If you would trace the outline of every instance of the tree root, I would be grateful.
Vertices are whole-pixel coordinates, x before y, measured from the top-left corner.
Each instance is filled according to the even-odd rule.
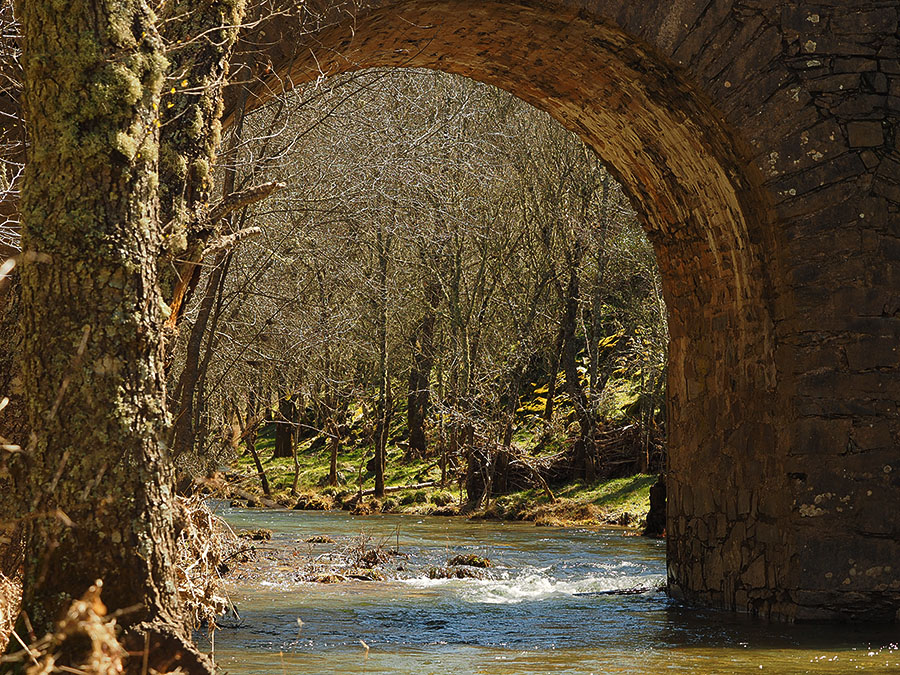
[[[205,655],[177,628],[167,623],[155,622],[149,624],[132,627],[121,637],[128,656],[124,663],[124,674],[129,675],[145,675],[154,671],[161,674],[165,673],[180,672],[189,675],[213,675],[217,672],[214,663]]]

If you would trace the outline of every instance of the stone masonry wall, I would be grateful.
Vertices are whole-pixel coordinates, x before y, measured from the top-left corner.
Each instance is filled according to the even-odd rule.
[[[897,0],[689,0],[409,1],[325,4],[313,27],[295,4],[260,29],[272,47],[242,61],[259,79],[253,91],[261,103],[287,81],[299,84],[324,74],[385,65],[431,67],[497,84],[548,112],[592,146],[621,181],[641,215],[657,253],[671,315],[668,557],[670,592],[691,601],[784,619],[895,619],[900,608],[900,372],[900,217],[900,45]]]

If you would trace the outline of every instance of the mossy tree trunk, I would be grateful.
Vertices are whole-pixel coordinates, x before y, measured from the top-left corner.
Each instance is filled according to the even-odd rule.
[[[380,222],[376,234],[376,248],[378,268],[377,274],[376,325],[376,335],[378,354],[378,392],[375,409],[376,419],[374,465],[374,496],[380,499],[384,497],[387,442],[392,412],[387,334],[388,272],[388,259],[392,237],[383,230],[383,226]]]
[[[212,169],[221,139],[221,117],[223,106],[223,88],[228,72],[229,63],[245,12],[245,0],[207,0],[201,3],[188,1],[165,4],[163,29],[166,42],[177,47],[170,52],[169,78],[162,93],[161,111],[162,129],[160,143],[160,179],[161,221],[165,225],[164,254],[160,260],[160,282],[165,300],[172,309],[166,324],[169,333],[174,332],[199,280],[205,244],[220,230],[221,222],[207,219],[212,188]]]
[[[18,329],[18,324],[21,305],[21,285],[19,272],[14,272],[4,282],[0,281],[0,359],[0,436],[4,439],[2,443],[25,446],[27,439],[27,425],[16,356],[20,349],[21,335]],[[0,488],[5,485],[5,478],[0,471]],[[9,496],[9,490],[3,490],[3,495]],[[4,497],[0,496],[0,506]],[[4,451],[0,451],[1,459]]]
[[[17,7],[24,29],[25,107],[29,145],[22,199],[23,238],[21,367],[29,422],[33,432],[16,492],[27,524],[24,606],[38,633],[51,629],[60,612],[98,578],[104,580],[103,599],[111,610],[136,607],[120,617],[143,647],[143,630],[150,632],[153,666],[182,664],[191,671],[204,670],[203,659],[186,648],[173,572],[173,475],[167,453],[157,440],[166,423],[160,333],[162,321],[156,262],[161,246],[157,192],[158,108],[166,63],[151,8],[141,0],[117,0],[113,2],[28,0]]]

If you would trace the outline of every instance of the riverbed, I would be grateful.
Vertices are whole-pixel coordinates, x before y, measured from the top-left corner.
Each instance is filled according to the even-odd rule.
[[[623,529],[539,528],[530,523],[470,522],[457,518],[394,515],[352,516],[344,512],[310,512],[229,508],[220,503],[215,509],[234,528],[269,528],[273,540],[259,543],[259,560],[228,580],[228,591],[236,611],[222,618],[212,641],[200,645],[214,654],[223,671],[236,675],[318,673],[501,675],[551,673],[827,673],[900,672],[900,635],[897,626],[790,626],[728,613],[688,608],[672,602],[660,588],[665,582],[665,543],[632,536]],[[322,584],[299,581],[290,556],[298,563],[325,558],[334,548],[359,546],[394,552],[381,566],[388,580]],[[428,576],[455,555],[471,553],[490,559],[493,567],[477,572],[485,578],[433,579]],[[305,540],[323,534],[335,539],[333,544],[305,544]]]

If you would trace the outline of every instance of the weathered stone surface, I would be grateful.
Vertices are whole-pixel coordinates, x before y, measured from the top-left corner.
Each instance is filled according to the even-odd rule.
[[[881,121],[857,121],[848,123],[847,128],[850,145],[852,147],[876,147],[881,146],[884,142],[884,136]]]

